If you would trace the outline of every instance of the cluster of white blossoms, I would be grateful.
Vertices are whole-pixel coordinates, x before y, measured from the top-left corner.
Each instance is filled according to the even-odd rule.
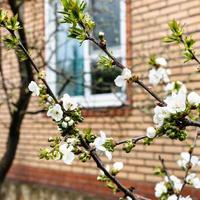
[[[114,81],[116,86],[121,87],[125,87],[127,81],[129,81],[131,79],[132,75],[131,71],[127,68],[124,68],[121,75],[117,76],[115,80]]]
[[[68,94],[64,94],[59,103],[55,103],[51,98],[48,102],[47,106],[48,106],[47,116],[51,117],[57,124],[58,126],[58,130],[64,132],[62,131],[69,130],[73,130],[73,128],[76,123],[73,118],[72,116],[73,116],[77,117],[78,105]],[[67,138],[67,140],[60,145],[59,150],[56,154],[57,155],[58,155],[55,159],[58,157],[63,160],[65,164],[72,164],[72,163],[75,158],[74,149],[76,146],[77,141],[75,142],[73,141],[78,140],[72,136],[72,137]],[[100,136],[95,138],[93,142],[90,143],[91,147],[93,147],[96,149],[97,153],[106,155],[109,160],[113,159],[112,158],[112,152],[110,151],[106,148],[106,144],[109,145],[109,143],[108,139],[103,131],[100,131]],[[29,85],[28,87],[31,92],[35,95],[40,96],[40,89],[36,83],[32,81]],[[120,163],[116,163],[113,167],[114,169],[118,170],[123,167]],[[124,79],[128,79],[129,70],[124,69],[123,73],[123,77],[127,77]]]
[[[48,110],[47,115],[47,116],[51,117],[57,122],[61,121],[63,117],[63,111],[60,104],[56,103],[58,104],[51,105]],[[61,99],[63,107],[65,110],[66,111],[72,111],[77,109],[78,108],[78,104],[67,94],[64,94],[62,99]],[[32,81],[31,82],[28,86],[28,89],[32,92],[34,96],[39,96],[40,94],[40,89],[36,82]],[[65,121],[68,122],[69,125],[72,125],[73,123],[74,122],[69,120],[71,119],[68,117],[67,116]],[[66,126],[66,124],[63,125]]]
[[[200,180],[197,176],[196,173],[193,173],[189,174],[186,178],[186,182],[191,185],[195,188],[199,189],[200,187]]]
[[[161,198],[163,196],[167,196],[167,200],[177,200],[178,198],[177,194],[181,191],[183,186],[183,182],[180,179],[173,175],[169,176],[171,177],[164,176],[164,181],[157,183],[155,187],[155,195],[157,198]],[[187,152],[183,152],[179,155],[181,156],[181,160],[178,160],[177,163],[180,167],[186,171],[188,167],[193,168],[191,167],[200,166],[200,159],[196,156],[194,156]],[[185,178],[185,183],[194,187],[195,188],[199,189],[200,187],[200,180],[195,173],[188,173],[188,174]],[[172,187],[175,194],[169,196],[168,191],[169,190],[171,191],[169,186],[168,183]],[[191,200],[193,199],[189,196],[186,197],[180,196],[179,199],[184,200]]]
[[[156,127],[159,127],[163,125],[165,119],[169,117],[172,114],[176,114],[185,111],[188,103],[191,106],[199,106],[200,104],[200,97],[197,93],[193,91],[191,92],[187,95],[187,90],[184,84],[179,81],[175,82],[173,82],[168,84],[165,88],[165,90],[169,95],[165,98],[164,102],[166,103],[166,106],[162,107],[161,106],[157,106],[154,108],[154,112],[153,121],[155,123]],[[147,136],[151,138],[152,134],[147,133]],[[153,129],[151,127],[151,132],[154,133]]]
[[[185,169],[189,166],[187,165],[190,164],[193,166],[191,167],[200,166],[200,159],[196,156],[192,156],[187,152],[183,152],[180,154],[181,158],[181,159],[177,161],[177,163],[179,166],[180,167],[184,169]]]
[[[47,114],[47,116],[52,117],[52,119],[53,119],[57,122],[61,121],[61,120],[63,117],[63,111],[60,105],[58,104],[54,104],[56,105],[51,106],[48,111]]]
[[[163,182],[160,182],[156,184],[155,189],[155,196],[158,198],[162,196],[162,195],[167,193],[167,189],[166,184],[163,180]]]
[[[97,137],[94,141],[94,142],[90,144],[90,145],[95,147],[97,152],[100,154],[105,154],[109,160],[112,160],[112,153],[105,148],[105,146],[104,146],[107,140],[106,135],[103,131],[100,131],[100,137]]]
[[[170,117],[171,114],[174,114],[185,111],[186,107],[186,89],[181,89],[177,92],[172,86],[176,85],[174,84],[176,83],[170,83],[170,87],[168,87],[168,92],[170,91],[169,88],[171,89],[170,95],[168,95],[164,101],[166,104],[166,106],[162,107],[161,106],[157,106],[154,108],[154,112],[153,121],[155,124],[157,128],[162,126],[166,118]],[[156,135],[156,129],[152,128],[154,127],[150,127],[148,128],[147,129],[147,137],[150,138],[154,138]],[[179,88],[183,88],[186,86],[183,86]]]
[[[72,127],[75,123],[71,116],[68,116],[68,113],[76,112],[78,108],[78,104],[67,94],[64,94],[62,98],[61,99],[60,103],[55,103],[52,99],[52,97],[48,96],[48,99],[46,104],[48,107],[47,116],[51,117],[57,124],[60,131],[67,129],[68,127]],[[59,150],[57,153],[58,157],[62,158],[63,162],[67,164],[71,164],[74,160],[75,156],[73,152],[74,146],[73,148],[73,143],[66,142],[68,143],[64,143],[60,145]],[[37,84],[36,82],[32,81],[31,82],[28,87],[28,89],[32,92],[34,96],[40,96],[40,88]]]
[[[168,189],[167,186],[170,182],[170,184],[172,183],[171,187],[172,187],[174,191],[179,192],[181,189],[183,184],[180,179],[173,175],[172,175],[168,178],[166,175],[164,179],[166,180],[161,182],[160,182],[156,184],[155,189],[155,195],[158,199],[159,198],[163,195],[167,194],[168,193]]]
[[[163,68],[167,65],[167,60],[166,62],[165,58],[164,58],[159,57],[155,59],[155,62],[158,67],[154,68],[152,68],[149,72],[149,83],[153,85],[157,85],[162,82],[164,83],[168,83],[170,81],[169,76],[171,73],[169,69],[167,69]]]
[[[61,104],[56,104],[52,106],[51,105],[47,113],[47,116],[52,117],[52,119],[53,119],[57,122],[61,121],[63,118],[63,111],[60,105]],[[63,107],[65,110],[66,111],[70,111],[74,110],[78,108],[78,104],[67,94],[64,94],[62,100],[61,98]],[[69,126],[73,125],[73,120],[71,120],[67,115],[63,121],[63,128],[67,128],[68,124]]]

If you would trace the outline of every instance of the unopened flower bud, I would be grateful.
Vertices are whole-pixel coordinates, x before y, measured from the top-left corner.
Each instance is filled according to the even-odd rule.
[[[99,38],[101,39],[105,36],[104,32],[100,31],[99,34]]]
[[[74,122],[72,119],[69,121],[68,120],[68,125],[71,126],[75,123]]]
[[[53,142],[54,140],[54,138],[53,137],[49,137],[48,140],[48,142]]]
[[[66,122],[70,121],[71,118],[68,116],[66,116],[65,119]]]
[[[68,123],[64,121],[63,123],[62,121],[62,126],[63,128],[67,128],[68,127]]]

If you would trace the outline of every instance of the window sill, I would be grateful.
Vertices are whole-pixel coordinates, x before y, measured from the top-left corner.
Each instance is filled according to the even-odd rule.
[[[85,117],[97,117],[114,116],[130,116],[131,114],[131,110],[129,106],[127,105],[122,105],[118,107],[107,107],[91,108],[86,108],[82,109],[82,115]]]
[[[82,97],[74,97],[74,98],[82,107],[82,113],[84,117],[88,117],[111,116],[125,116],[130,115],[131,110],[129,106],[128,104],[127,106],[127,94],[123,93],[119,93],[115,94],[101,94],[89,96],[88,98]]]
[[[126,101],[126,94],[120,93],[114,93],[116,94],[111,93],[109,94],[97,94],[93,95],[81,96],[72,97],[82,108],[91,109],[97,108],[112,107],[118,107],[124,105]]]

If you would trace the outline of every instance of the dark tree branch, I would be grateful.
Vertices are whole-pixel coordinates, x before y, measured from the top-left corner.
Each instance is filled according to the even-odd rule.
[[[5,179],[6,175],[12,164],[15,156],[18,143],[19,142],[20,130],[24,117],[25,113],[24,112],[27,108],[29,103],[30,97],[30,93],[26,93],[26,89],[31,80],[33,80],[33,74],[30,61],[28,60],[21,63],[20,62],[18,58],[19,65],[19,69],[21,82],[21,86],[19,94],[19,97],[15,105],[17,109],[13,111],[9,128],[8,135],[6,150],[1,160],[0,161],[0,189]],[[18,11],[19,7],[17,7],[16,3],[17,2],[12,0],[8,0],[8,2],[14,15],[18,13],[19,15],[19,20],[22,26],[23,26],[22,16],[21,15]],[[28,48],[26,36],[24,30],[25,29],[19,29],[18,33],[23,45],[27,48]]]
[[[137,200],[136,196],[128,189],[120,183],[116,177],[111,175],[106,169],[104,166],[104,165],[101,160],[97,155],[95,149],[91,149],[90,147],[85,141],[82,137],[81,134],[79,137],[82,145],[86,150],[90,152],[90,154],[95,162],[96,162],[98,168],[103,171],[105,175],[117,185],[118,189],[124,193],[126,197],[127,196],[131,197],[133,200]]]
[[[10,116],[11,118],[12,114],[12,113],[10,101],[9,97],[8,90],[6,83],[6,82],[3,71],[2,64],[2,46],[0,46],[0,71],[2,82],[2,87],[5,93],[6,97],[6,101],[8,109]],[[0,39],[1,37],[1,31],[0,33]]]

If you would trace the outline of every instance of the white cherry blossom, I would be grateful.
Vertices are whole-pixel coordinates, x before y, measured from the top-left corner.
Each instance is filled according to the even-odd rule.
[[[193,199],[189,196],[185,197],[180,196],[179,200],[191,200]]]
[[[171,174],[170,179],[173,183],[173,187],[175,191],[179,192],[181,189],[183,184],[180,179],[173,175],[172,176]]]
[[[174,194],[170,196],[166,199],[169,200],[177,200],[178,199],[177,195]]]
[[[167,62],[165,58],[161,57],[157,57],[155,60],[156,64],[162,66],[166,66],[167,64]]]
[[[190,154],[187,152],[183,152],[179,155],[181,155],[181,160],[178,160],[177,163],[180,167],[185,168],[187,168],[188,163],[191,162],[191,163],[193,167],[199,165],[200,165],[200,161],[198,157],[196,156],[192,156],[190,160]]]
[[[177,195],[174,194],[170,196],[166,199],[169,200],[177,200],[178,199]],[[179,200],[192,200],[190,196],[185,197],[181,196],[180,195]]]
[[[169,96],[164,100],[167,105],[167,107],[166,107],[168,112],[173,114],[177,114],[176,113],[185,111],[186,107],[186,94],[184,93],[174,93],[170,96]]]
[[[163,107],[157,106],[154,108],[154,112],[153,121],[158,127],[162,126],[165,118],[169,117],[170,113],[168,112],[167,107]]]
[[[192,185],[196,188],[200,188],[200,180],[195,173],[193,173],[189,174],[186,178],[186,181],[187,183]]]
[[[62,159],[65,164],[70,165],[71,165],[74,159],[75,159],[75,154],[71,151],[73,151],[73,146],[67,146],[69,145],[65,143],[61,145],[59,149],[59,151],[63,154]]]
[[[63,112],[61,106],[58,104],[56,104],[48,110],[47,115],[48,116],[53,118],[56,122],[60,121],[63,117]]]
[[[162,76],[162,81],[165,83],[169,83],[170,81],[169,74],[170,76],[171,72],[170,69],[160,68],[159,67],[158,71]]]
[[[181,82],[180,81],[176,81],[174,82],[169,83],[165,86],[164,90],[168,93],[172,93],[170,94],[175,93],[179,93],[179,92],[187,94],[185,93],[187,93],[187,89],[185,85]]]
[[[200,96],[195,92],[193,91],[189,93],[187,97],[187,99],[189,103],[189,104],[197,106],[200,104]]]
[[[123,169],[124,165],[123,166],[123,162],[115,162],[113,165],[113,170],[119,171]]]
[[[155,195],[157,198],[162,197],[160,196],[164,193],[167,193],[167,188],[165,184],[165,182],[160,182],[156,184],[155,189]]]
[[[77,105],[76,101],[73,100],[68,94],[64,94],[62,100],[64,109],[67,111],[70,110],[70,111],[74,110],[78,108],[78,103]]]
[[[148,74],[149,78],[149,83],[153,85],[158,85],[161,80],[161,76],[158,72],[157,74],[157,70],[154,68],[149,71],[149,76]]]
[[[110,161],[112,158],[112,153],[105,148],[104,145],[106,141],[107,138],[106,137],[105,133],[102,131],[100,131],[100,137],[98,137],[95,139],[93,144],[98,152],[100,153],[104,153],[107,157]]]
[[[149,138],[154,138],[156,135],[156,129],[153,127],[148,127],[146,132],[146,136]]]
[[[116,86],[120,87],[124,87],[125,86],[127,81],[132,77],[132,73],[131,72],[128,68],[124,68],[121,75],[117,76],[115,80],[114,81]]]
[[[168,70],[164,68],[161,67],[157,69],[154,68],[149,71],[149,83],[153,85],[157,85],[162,82],[167,83],[170,81],[169,77],[168,75],[170,74],[170,70]]]
[[[28,86],[28,89],[32,92],[33,96],[39,96],[40,92],[40,89],[36,82],[32,81],[31,81]]]
[[[195,188],[200,189],[200,179],[197,177],[195,177],[192,182],[192,183],[194,187]]]

